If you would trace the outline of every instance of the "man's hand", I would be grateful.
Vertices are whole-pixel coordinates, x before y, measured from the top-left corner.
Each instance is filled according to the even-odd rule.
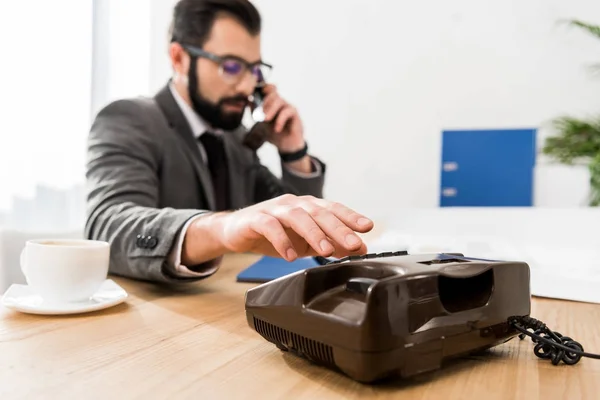
[[[356,232],[364,233],[373,229],[373,222],[363,216],[341,204],[335,203],[309,196],[284,195],[234,212],[218,213],[201,217],[191,226],[195,227],[185,237],[183,262],[187,265],[199,264],[229,252],[249,252],[272,256],[280,256],[289,261],[302,257],[315,255],[341,257],[353,254],[363,254],[367,252],[366,246]]]
[[[304,134],[301,120],[296,109],[284,100],[279,94],[275,86],[268,83],[264,88],[265,97],[263,105],[263,109],[265,114],[265,121],[273,123],[275,134],[269,140],[272,144],[276,146],[280,152],[294,152],[300,150],[304,147]]]

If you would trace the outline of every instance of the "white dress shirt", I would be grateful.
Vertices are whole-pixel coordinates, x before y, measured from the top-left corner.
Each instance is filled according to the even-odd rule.
[[[191,270],[181,263],[181,257],[183,242],[187,231],[191,223],[197,218],[202,216],[189,219],[176,239],[176,245],[170,255],[168,260],[180,276],[195,277],[210,275],[219,267],[219,259],[211,263],[207,263],[206,268],[202,271],[197,272]],[[208,131],[218,134],[223,134],[222,130],[211,128],[185,101],[176,90],[171,82],[169,86],[171,92],[175,100],[185,117],[190,127],[195,139],[197,139],[203,134]],[[308,178],[318,176],[322,173],[321,165],[313,160],[314,171],[308,174],[301,173],[291,169],[289,171],[297,175]],[[208,162],[205,150],[199,141],[197,141],[204,163]]]

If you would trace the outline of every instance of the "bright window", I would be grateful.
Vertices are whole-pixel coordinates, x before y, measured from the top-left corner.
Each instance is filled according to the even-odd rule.
[[[0,1],[0,46],[3,55],[0,70],[2,78],[0,124],[0,226],[36,231],[68,229],[81,226],[84,215],[83,191],[85,160],[85,142],[90,123],[92,79],[92,34],[93,8],[92,0],[64,0],[44,1],[40,0],[35,2]]]

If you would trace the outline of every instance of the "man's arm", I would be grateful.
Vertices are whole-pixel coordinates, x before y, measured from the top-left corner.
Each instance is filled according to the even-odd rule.
[[[263,107],[265,116],[264,120],[273,124],[273,134],[268,140],[277,147],[280,155],[286,154],[281,160],[282,172],[282,181],[293,188],[297,195],[311,195],[318,198],[322,198],[325,178],[325,164],[315,157],[309,155],[304,136],[303,124],[296,109],[282,98],[273,84],[266,84],[263,89],[265,96]],[[288,163],[283,158],[289,159]],[[305,155],[298,159],[301,155]]]
[[[366,245],[355,232],[367,232],[372,229],[373,223],[369,219],[339,203],[331,202],[310,196],[296,196],[288,194],[234,211],[209,213],[194,219],[186,235],[183,246],[183,262],[192,265],[205,263],[227,252],[251,252],[275,257],[279,256],[289,261],[302,257],[318,255],[325,257],[343,257],[349,255],[366,253]]]
[[[160,281],[177,281],[202,278],[198,276],[188,278],[178,273],[168,259],[177,237],[186,223],[193,217],[206,213],[201,210],[180,210],[169,208],[158,209],[158,172],[161,156],[159,138],[151,135],[144,118],[145,113],[141,105],[131,101],[123,100],[108,105],[97,115],[88,139],[87,182],[88,195],[87,206],[86,237],[111,243],[110,271],[115,274],[143,280]]]
[[[299,195],[311,195],[315,197],[322,198],[325,179],[325,174],[326,166],[322,161],[310,155],[306,155],[303,159],[287,163],[282,161],[282,180],[293,187]]]
[[[265,166],[261,164],[257,156],[255,160],[256,179],[254,193],[254,202],[256,203],[268,200],[284,194],[305,195],[310,195],[319,198],[323,198],[323,192],[325,172],[325,164],[316,158],[310,157],[309,161],[312,163],[312,171],[308,173],[294,169],[288,164],[282,162],[282,179],[277,177]]]

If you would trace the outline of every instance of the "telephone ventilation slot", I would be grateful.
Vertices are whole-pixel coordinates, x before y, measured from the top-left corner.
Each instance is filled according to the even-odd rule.
[[[312,361],[330,365],[334,365],[333,351],[332,347],[281,328],[261,320],[255,317],[254,322],[257,332],[270,341],[278,343],[292,351],[304,356]]]

